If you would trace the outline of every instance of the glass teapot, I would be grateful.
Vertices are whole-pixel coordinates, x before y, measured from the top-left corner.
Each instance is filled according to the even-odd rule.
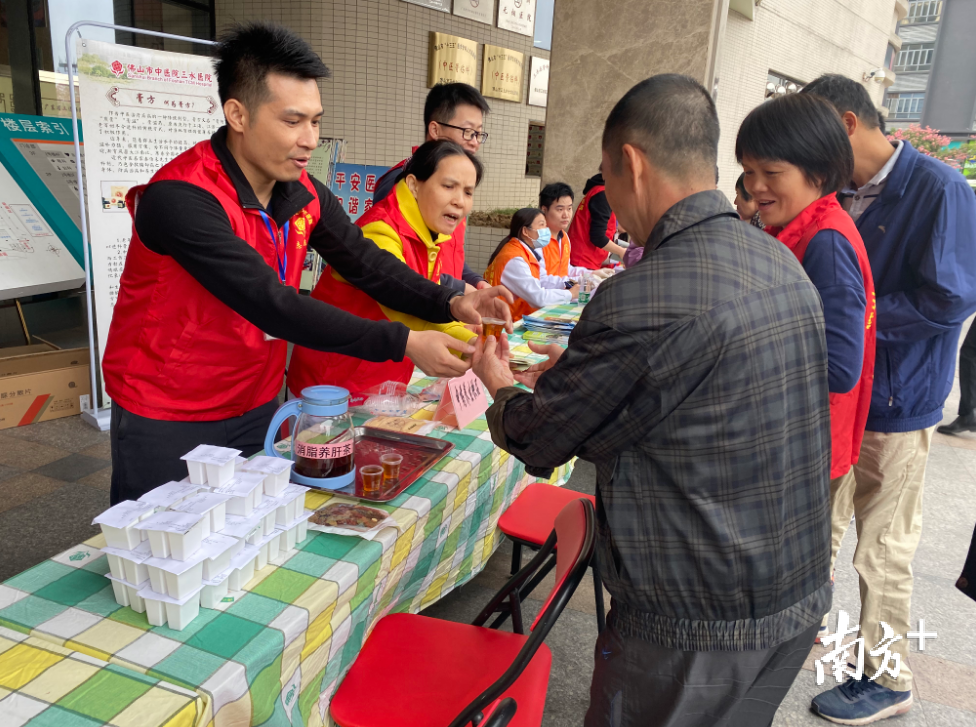
[[[265,439],[264,448],[266,454],[285,458],[274,445],[274,436],[284,422],[293,417],[297,418],[291,445],[292,460],[295,462],[291,479],[299,484],[324,489],[339,489],[354,482],[356,473],[354,456],[355,444],[355,432],[348,408],[349,391],[340,387],[319,385],[304,388],[300,398],[287,401],[274,415]]]

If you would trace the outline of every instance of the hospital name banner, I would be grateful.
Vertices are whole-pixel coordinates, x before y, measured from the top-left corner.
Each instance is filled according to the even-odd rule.
[[[125,199],[130,189],[147,182],[165,164],[200,141],[208,139],[224,122],[212,60],[204,56],[158,51],[80,38],[77,43],[80,104],[85,131],[86,179],[96,325],[98,333],[98,362],[102,359],[133,227]],[[103,404],[109,403],[103,391]]]

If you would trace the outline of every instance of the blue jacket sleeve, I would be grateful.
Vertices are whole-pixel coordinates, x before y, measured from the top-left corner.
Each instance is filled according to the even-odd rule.
[[[823,303],[828,360],[828,388],[831,393],[846,393],[853,389],[861,375],[864,351],[866,296],[862,276],[854,248],[844,235],[834,230],[821,230],[811,239],[803,259],[803,267],[819,292]]]
[[[976,268],[972,265],[976,257],[976,199],[972,190],[962,178],[947,185],[917,274],[923,283],[913,290],[895,292],[877,298],[877,344],[901,344],[917,342],[949,331],[962,324],[976,309]]]

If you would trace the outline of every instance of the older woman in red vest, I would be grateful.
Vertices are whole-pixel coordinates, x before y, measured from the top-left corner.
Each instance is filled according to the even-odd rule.
[[[836,513],[844,511],[849,522],[849,509],[834,506],[853,465],[857,463],[867,419],[874,376],[876,326],[874,285],[866,250],[856,226],[835,196],[853,177],[853,153],[844,125],[831,104],[815,96],[804,94],[781,97],[766,102],[749,113],[738,131],[735,152],[744,170],[744,186],[757,203],[765,230],[786,245],[797,258],[820,293],[823,302],[828,361],[832,453],[831,468],[831,498],[834,515],[832,561],[836,557],[847,522],[840,529]]]
[[[440,282],[442,273],[461,279],[464,262],[463,238],[458,239],[456,234],[472,207],[474,190],[481,180],[482,166],[476,157],[450,140],[428,141],[418,148],[405,167],[393,192],[360,217],[357,222],[366,238],[433,282]],[[304,387],[317,384],[339,385],[355,395],[387,381],[408,382],[415,366],[408,357],[401,361],[371,362],[341,354],[321,352],[296,345],[290,362],[287,385],[292,395],[298,395]],[[349,283],[331,267],[327,266],[311,296],[364,319],[400,321],[412,330],[440,330],[465,343],[477,335],[460,323],[432,324],[382,305],[367,294]]]

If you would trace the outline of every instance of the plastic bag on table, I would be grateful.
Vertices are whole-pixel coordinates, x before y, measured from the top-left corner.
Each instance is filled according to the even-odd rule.
[[[426,387],[420,392],[419,397],[422,402],[438,401],[442,398],[447,382],[447,378],[438,378],[431,384]]]
[[[373,415],[401,416],[406,417],[414,413],[425,405],[421,399],[408,392],[406,384],[395,381],[387,381],[380,385],[373,387],[354,398],[354,409]]]

